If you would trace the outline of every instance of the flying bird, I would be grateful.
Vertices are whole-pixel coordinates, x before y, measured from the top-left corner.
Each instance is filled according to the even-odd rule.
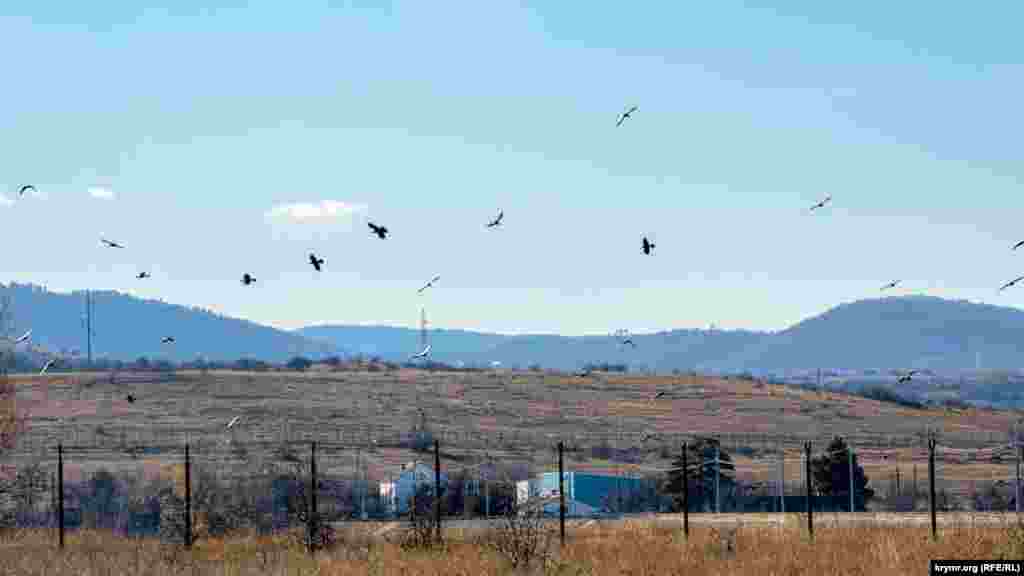
[[[249,273],[244,273],[241,282],[245,285],[249,285],[255,282],[255,278],[250,275]]]
[[[38,192],[38,191],[35,186],[31,185],[24,185],[20,187],[19,192],[19,196],[23,196],[27,191],[31,190],[34,192]]]
[[[895,280],[887,284],[880,289],[883,290],[883,291],[887,289],[896,287],[899,282],[899,280]]]
[[[503,210],[500,210],[495,220],[492,221],[487,224],[487,228],[492,228],[500,226],[503,218]]]
[[[1024,280],[1024,276],[1020,276],[1008,282],[999,288],[999,292],[1005,289],[1015,285],[1017,283],[1022,280]]]
[[[1024,246],[1024,240],[1022,240],[1014,245],[1012,248],[1012,250],[1016,250],[1018,248],[1022,246]]]
[[[657,399],[665,396],[667,392],[663,391],[659,391],[654,395],[652,399]]]
[[[136,399],[132,394],[128,394],[126,397],[126,400],[130,403],[134,403],[134,402]]]
[[[309,259],[310,264],[314,267],[317,272],[321,272],[321,267],[326,261],[322,258],[317,258],[315,254],[311,253],[310,252]]]
[[[630,118],[632,113],[636,111],[638,108],[637,106],[633,106],[621,114],[617,120],[616,127],[621,126],[625,119]]]
[[[578,371],[574,374],[578,377],[586,377],[590,376],[591,372],[592,371],[588,369],[584,369],[579,371]]]
[[[636,345],[632,338],[627,338],[622,341],[622,345],[624,346],[628,344],[629,345],[631,345],[635,349]]]
[[[31,329],[24,334],[15,340],[14,343],[15,344],[21,343],[27,341],[31,337],[32,331]]]
[[[113,248],[124,248],[124,246],[119,244],[116,242],[110,241],[103,238],[100,238],[101,242],[107,246]]]
[[[440,279],[440,275],[436,275],[428,281],[425,285],[418,289],[418,293],[421,293],[431,286]]]
[[[411,356],[410,359],[425,358],[429,353],[431,349],[431,345],[429,343],[422,351],[418,353]]]
[[[650,242],[648,238],[644,237],[642,247],[644,254],[650,255],[652,249],[655,248],[655,244]]]
[[[911,381],[913,375],[919,373],[919,370],[910,370],[898,378],[898,383],[902,383]]]
[[[149,278],[151,277],[149,273],[145,272],[141,272],[137,275],[137,279],[144,279]]]
[[[388,233],[388,229],[383,226],[379,226],[369,221],[368,225],[372,232],[377,235],[381,239],[385,239]]]
[[[241,416],[235,416],[227,425],[226,429],[231,429],[241,418]]]
[[[58,359],[57,358],[53,358],[46,362],[39,373],[40,376],[46,374],[47,370],[51,367],[57,363]]]
[[[831,195],[827,195],[824,199],[810,208],[810,211],[814,211],[816,209],[824,207],[832,198]]]
[[[162,338],[161,343],[166,344],[173,343],[175,342],[175,338],[171,336],[166,336]]]

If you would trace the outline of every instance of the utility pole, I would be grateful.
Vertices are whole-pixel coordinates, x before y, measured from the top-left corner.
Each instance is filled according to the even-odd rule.
[[[916,505],[918,494],[918,482],[917,465],[915,461],[913,468],[913,501]]]
[[[1020,501],[1021,497],[1021,458],[1022,447],[1020,441],[1020,432],[1019,428],[1020,420],[1014,425],[1013,440],[1013,444],[1015,449],[1016,461],[1016,476],[1015,499],[1015,510],[1019,517],[1021,509],[1021,505]]]
[[[936,503],[935,476],[935,457],[936,439],[933,433],[928,439],[929,459],[929,485],[931,525],[932,539],[937,540]]]
[[[715,512],[716,514],[720,512],[720,499],[719,495],[720,487],[720,453],[719,446],[716,442],[715,451]]]
[[[560,524],[560,543],[563,548],[565,544],[565,519],[566,511],[564,485],[564,478],[563,441],[558,442],[558,458],[559,480],[559,494],[560,504],[559,508]]]
[[[813,513],[812,492],[811,481],[812,483],[811,462],[811,442],[807,441],[804,446],[805,476],[805,484],[808,519],[808,532],[812,542],[814,537],[813,526]]]
[[[87,357],[89,366],[91,367],[93,362],[92,341],[93,331],[92,324],[93,302],[91,294],[91,290],[86,290],[86,321],[87,343]]]
[[[1021,446],[1020,441],[1016,441],[1017,455],[1017,497],[1013,499],[1017,501],[1017,515],[1020,516],[1021,510],[1021,452],[1024,452],[1024,446]]]
[[[684,442],[682,446],[682,485],[683,493],[683,521],[684,535],[688,540],[689,532],[688,510],[689,506],[688,495],[688,469],[687,454],[688,444]]]
[[[848,445],[849,477],[850,503],[850,511],[855,512],[854,483],[854,464],[852,447]]]
[[[782,514],[785,514],[785,475],[784,471],[785,453],[785,447],[780,440],[780,447],[779,454],[780,452],[779,473],[779,494],[780,510]]]

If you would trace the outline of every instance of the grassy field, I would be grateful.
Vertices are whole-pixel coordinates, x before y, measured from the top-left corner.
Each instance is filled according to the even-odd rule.
[[[898,466],[905,485],[917,470],[923,488],[926,469],[923,445],[909,446],[928,424],[942,429],[942,450],[966,450],[942,454],[939,464],[940,484],[965,485],[975,480],[1007,479],[1013,472],[1013,462],[973,458],[977,447],[1004,444],[1015,417],[1012,413],[987,410],[923,410],[842,394],[812,392],[746,380],[682,376],[596,375],[586,378],[529,372],[429,372],[405,369],[391,372],[294,373],[183,372],[163,377],[155,374],[79,374],[16,378],[18,412],[31,420],[15,458],[53,462],[52,447],[58,442],[103,445],[108,449],[68,455],[67,473],[72,481],[85,467],[134,468],[181,458],[179,453],[130,455],[126,448],[136,445],[194,443],[193,457],[225,469],[245,473],[240,461],[232,460],[231,444],[257,441],[276,442],[283,438],[328,440],[367,447],[372,437],[380,439],[380,447],[358,454],[370,479],[384,479],[416,455],[392,441],[424,419],[442,440],[446,467],[458,452],[477,458],[486,453],[506,461],[523,460],[540,467],[555,467],[554,452],[537,448],[552,445],[558,436],[583,446],[609,445],[637,450],[633,463],[598,461],[585,452],[567,456],[570,469],[609,468],[626,472],[651,473],[668,466],[681,435],[722,434],[724,447],[732,453],[741,479],[769,481],[777,474],[778,437],[785,436],[787,482],[800,483],[800,441],[811,438],[819,450],[833,434],[852,438],[859,460],[877,484],[891,480]],[[322,474],[351,474],[357,459],[355,449],[320,453]],[[229,433],[223,427],[235,415],[243,418]],[[249,458],[247,466],[260,466],[259,458]],[[651,399],[659,390],[667,393],[664,398]],[[132,404],[125,399],[129,393],[138,399]]]
[[[466,540],[449,533],[444,547],[431,550],[403,550],[397,544],[372,537],[366,528],[344,532],[335,546],[310,558],[303,548],[300,534],[265,537],[241,535],[225,539],[199,541],[190,552],[154,541],[125,539],[103,532],[80,532],[69,535],[64,551],[56,551],[53,532],[25,531],[4,534],[0,546],[0,565],[5,573],[46,576],[59,574],[94,575],[149,574],[233,575],[250,574],[283,575],[462,575],[530,573],[569,575],[691,575],[748,574],[761,576],[817,574],[925,574],[930,559],[1019,559],[1024,556],[1024,529],[1012,525],[998,528],[961,525],[946,528],[935,543],[926,528],[862,527],[817,529],[812,543],[796,519],[781,527],[742,527],[734,530],[695,526],[686,540],[678,528],[656,527],[640,521],[612,528],[594,525],[569,529],[565,548],[559,548],[556,531],[548,533],[548,557],[530,570],[513,571],[506,557],[484,543],[494,541],[494,536]]]

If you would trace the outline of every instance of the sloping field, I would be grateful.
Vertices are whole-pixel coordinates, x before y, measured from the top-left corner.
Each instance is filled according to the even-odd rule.
[[[56,442],[102,446],[87,453],[68,452],[69,467],[89,462],[134,467],[144,458],[181,459],[180,449],[162,454],[146,446],[182,446],[187,439],[193,446],[193,458],[222,464],[228,470],[243,460],[256,467],[282,439],[328,442],[318,453],[323,473],[351,474],[358,460],[370,479],[385,479],[415,455],[404,444],[415,425],[424,421],[441,441],[446,466],[470,466],[488,454],[498,459],[527,461],[552,469],[558,460],[550,447],[560,438],[583,451],[567,453],[567,466],[575,470],[612,468],[623,473],[664,470],[686,436],[718,434],[734,458],[739,477],[764,481],[777,477],[779,443],[786,448],[786,482],[801,482],[800,442],[810,438],[819,451],[833,434],[850,438],[871,478],[889,480],[898,465],[905,484],[916,466],[923,487],[926,457],[921,435],[926,425],[941,429],[940,477],[958,481],[1009,479],[1013,469],[1012,450],[1005,447],[1013,414],[981,410],[952,411],[918,410],[853,396],[797,390],[745,380],[596,374],[586,378],[527,372],[448,373],[404,370],[388,372],[291,373],[182,372],[175,374],[66,375],[18,378],[17,410],[31,422],[19,445],[19,455],[51,461]],[[624,465],[591,458],[590,448],[603,445],[633,449],[633,463]],[[235,415],[243,418],[232,430],[224,428]],[[138,399],[132,404],[125,399],[129,393]]]

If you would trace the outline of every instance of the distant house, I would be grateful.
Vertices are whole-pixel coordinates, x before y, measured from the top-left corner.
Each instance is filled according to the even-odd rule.
[[[417,461],[406,464],[396,480],[380,483],[380,496],[386,510],[394,514],[408,514],[412,498],[417,488],[424,487],[432,494],[435,482],[434,468],[422,462]],[[440,478],[442,491],[447,484],[447,475],[442,472]]]
[[[599,511],[617,510],[629,513],[629,503],[644,490],[643,480],[638,477],[618,476],[605,474],[574,472],[564,472],[566,511],[567,516],[587,516]],[[556,499],[559,495],[558,472],[548,472],[531,479],[517,482],[516,497],[517,505],[535,498],[546,499]],[[544,505],[545,513],[558,513],[558,501],[552,501]]]

